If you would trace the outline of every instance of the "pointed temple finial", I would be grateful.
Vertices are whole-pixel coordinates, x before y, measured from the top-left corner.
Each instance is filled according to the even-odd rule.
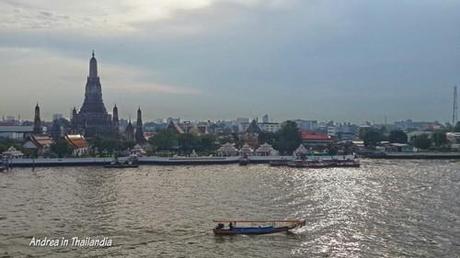
[[[92,58],[90,60],[89,73],[89,77],[95,78],[98,77],[97,70],[97,61],[95,57],[94,50],[93,50],[92,54]]]

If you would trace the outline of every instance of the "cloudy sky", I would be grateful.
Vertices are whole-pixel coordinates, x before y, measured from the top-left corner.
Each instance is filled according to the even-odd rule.
[[[96,1],[0,0],[0,115],[20,115],[24,118],[32,118],[35,102],[40,102],[43,116],[49,120],[54,112],[68,114],[73,106],[79,107],[82,103],[91,50],[95,48],[103,90],[104,101],[109,111],[116,102],[123,117],[134,116],[137,107],[142,106],[146,120],[172,116],[187,119],[227,119],[260,116],[267,113],[275,120],[295,118],[362,122],[367,120],[381,123],[386,115],[389,121],[404,119],[449,121],[451,114],[453,86],[460,83],[460,0],[192,0],[100,0]]]

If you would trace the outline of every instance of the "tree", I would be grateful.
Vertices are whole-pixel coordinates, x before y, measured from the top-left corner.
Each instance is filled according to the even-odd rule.
[[[291,121],[288,121],[284,122],[280,129],[276,134],[278,140],[276,141],[275,148],[279,150],[281,153],[286,154],[291,154],[301,143],[302,142],[297,125],[295,122]]]
[[[191,153],[192,151],[193,150],[197,148],[199,140],[198,136],[196,136],[192,134],[186,133],[188,134],[182,134],[178,135],[178,146],[180,151],[186,153]]]
[[[406,133],[405,133],[401,130],[394,130],[390,132],[389,137],[389,141],[392,143],[407,143],[408,139],[408,137]]]
[[[446,133],[442,131],[437,131],[432,134],[432,138],[433,144],[437,147],[441,147],[443,145],[447,144],[448,142],[446,135]]]
[[[119,151],[123,148],[123,146],[122,142],[118,139],[111,137],[103,137],[100,136],[96,137],[90,141],[90,145],[94,148],[100,153],[106,152],[104,153],[112,154]]]
[[[364,133],[363,139],[365,146],[369,147],[372,146],[376,146],[378,142],[380,142],[383,138],[383,136],[380,130],[371,129]]]
[[[72,149],[67,142],[66,142],[62,139],[57,139],[50,147],[50,151],[57,155],[60,158],[64,158],[62,157],[68,156],[72,154]]]
[[[258,138],[258,142],[261,143],[267,143],[271,145],[274,145],[277,140],[277,135],[275,133],[269,132],[263,132],[263,131],[259,133]]]
[[[337,145],[336,145],[332,143],[330,143],[329,145],[328,143],[327,150],[328,154],[331,155],[337,155],[338,151],[338,149]]]
[[[415,136],[412,141],[413,145],[418,148],[421,149],[427,149],[431,147],[432,143],[432,141],[427,134],[422,134],[418,136]]]
[[[19,150],[23,149],[22,148],[21,143],[17,141],[12,139],[0,137],[0,154],[5,151],[9,149],[8,148],[12,146]]]
[[[214,152],[217,148],[216,140],[215,136],[211,135],[204,135],[199,138],[199,146],[197,149],[197,151],[204,152]]]
[[[159,131],[157,135],[154,136],[149,139],[149,143],[152,144],[152,147],[157,150],[174,150],[178,149],[179,145],[179,139],[178,135],[172,130],[164,129]]]
[[[457,122],[454,128],[455,133],[456,132],[460,132],[460,121],[458,122]]]

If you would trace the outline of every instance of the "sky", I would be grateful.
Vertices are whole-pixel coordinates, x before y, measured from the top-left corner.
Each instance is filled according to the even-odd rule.
[[[143,109],[144,121],[169,117],[198,120],[234,119],[238,117],[259,117],[267,113],[275,121],[298,118],[305,119],[361,122],[366,121],[383,122],[403,119],[449,121],[452,115],[453,85],[460,85],[460,0],[191,0],[100,0],[96,1],[0,0],[0,115],[19,115],[27,120],[33,118],[34,105],[39,102],[43,119],[50,119],[55,112],[69,116],[71,109],[82,105],[91,50],[95,50],[102,86],[104,102],[109,112],[116,103],[122,118],[134,117],[139,106]]]

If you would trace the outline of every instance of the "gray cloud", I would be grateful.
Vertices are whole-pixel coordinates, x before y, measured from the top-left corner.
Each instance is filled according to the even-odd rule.
[[[460,31],[456,28],[460,21],[456,11],[460,6],[460,1],[352,1],[272,1],[268,4],[258,0],[246,5],[236,1],[220,1],[205,3],[196,8],[172,8],[166,19],[117,20],[134,30],[112,30],[110,26],[105,31],[85,31],[86,26],[69,26],[80,20],[101,24],[101,20],[91,20],[93,13],[86,14],[80,10],[75,15],[65,19],[66,12],[22,7],[21,12],[25,10],[50,13],[39,21],[43,26],[38,29],[4,29],[0,37],[0,46],[46,49],[50,54],[72,59],[80,59],[85,64],[89,50],[95,48],[103,67],[107,64],[122,68],[143,70],[141,82],[130,88],[128,80],[122,97],[111,91],[110,85],[123,78],[123,71],[118,78],[108,73],[102,77],[106,103],[124,101],[132,106],[143,105],[152,110],[144,112],[149,119],[171,115],[193,118],[230,118],[239,115],[253,116],[268,113],[279,119],[298,117],[307,118],[363,121],[368,120],[382,120],[384,115],[392,119],[414,118],[447,121],[449,116],[451,86],[459,82],[460,54]],[[190,94],[158,93],[160,87],[150,93],[138,92],[147,85],[175,85]],[[57,95],[49,100],[56,111],[67,108],[68,103],[59,100],[64,97]],[[85,74],[71,81],[79,91],[83,89]],[[7,114],[15,111],[9,104],[0,109]],[[118,17],[109,10],[105,13],[110,25],[111,15]],[[77,68],[86,72],[86,68],[74,67],[68,73],[77,73]],[[75,92],[77,104],[83,95]],[[136,81],[136,75],[126,75],[128,79]],[[1,60],[7,66],[15,60]],[[38,18],[32,15],[30,25]],[[62,30],[64,25],[74,29]],[[11,75],[0,72],[2,77]],[[207,94],[192,94],[200,91]],[[12,10],[8,15],[16,15]]]

